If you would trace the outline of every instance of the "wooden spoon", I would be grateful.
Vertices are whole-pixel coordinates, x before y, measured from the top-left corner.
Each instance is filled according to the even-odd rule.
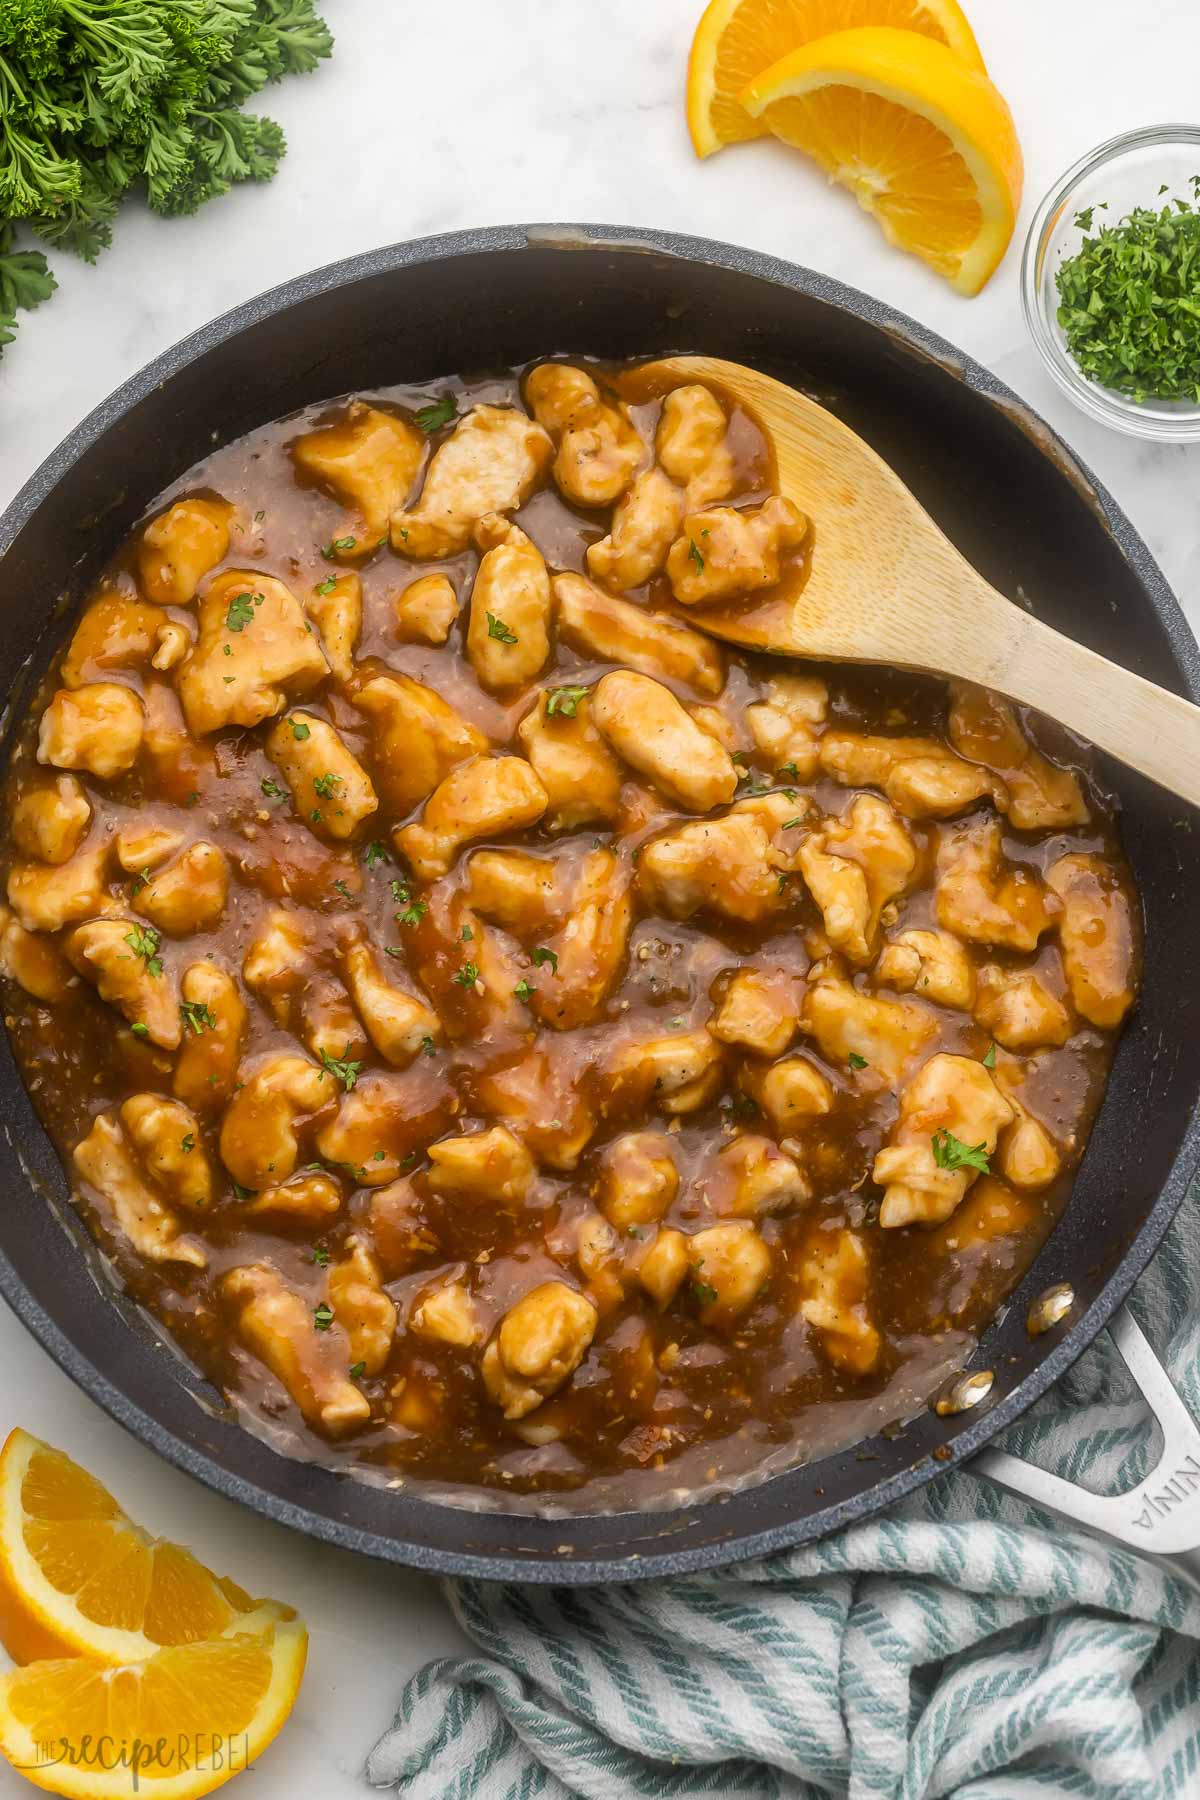
[[[661,359],[636,371],[639,384],[661,393],[683,382],[700,381],[721,390],[760,422],[774,446],[779,487],[814,523],[812,567],[801,589],[742,607],[687,608],[690,623],[724,639],[796,657],[910,667],[967,679],[1035,707],[1194,805],[1200,806],[1200,708],[1103,658],[1040,622],[992,588],[949,542],[893,470],[860,437],[824,408],[772,377],[735,363],[702,355]]]

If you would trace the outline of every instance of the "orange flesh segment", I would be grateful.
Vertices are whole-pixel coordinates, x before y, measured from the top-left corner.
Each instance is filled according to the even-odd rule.
[[[768,107],[762,119],[773,134],[810,155],[829,173],[865,200],[890,236],[912,249],[919,242],[922,254],[945,274],[957,269],[958,252],[976,239],[983,219],[976,188],[964,161],[947,136],[929,121],[884,98],[847,87],[828,87],[808,96],[787,98]],[[870,144],[870,166],[854,176],[854,143]]]
[[[746,112],[736,97],[752,79],[787,53],[812,40],[847,29],[875,25],[914,31],[950,48],[969,65],[983,71],[984,64],[970,27],[954,0],[738,0],[713,0],[696,31],[689,71],[689,120],[697,153],[706,154],[726,144],[761,137],[769,128]]]

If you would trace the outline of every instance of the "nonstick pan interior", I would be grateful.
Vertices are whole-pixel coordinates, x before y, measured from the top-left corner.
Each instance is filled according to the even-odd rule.
[[[833,407],[889,460],[959,547],[999,589],[1060,629],[1167,687],[1200,699],[1200,664],[1188,627],[1147,550],[1110,497],[1021,402],[985,371],[911,322],[837,283],[744,250],[663,234],[552,226],[500,228],[393,247],[323,270],[242,307],[165,354],[83,423],[37,474],[0,522],[0,655],[10,676],[9,733],[89,580],[158,490],[219,442],[319,398],[457,373],[471,374],[561,351],[625,360],[679,350],[703,351],[760,365]],[[1142,1001],[1124,1035],[1090,1146],[1064,1217],[973,1361],[997,1371],[990,1401],[956,1420],[924,1413],[907,1427],[703,1506],[601,1517],[532,1518],[432,1505],[407,1488],[378,1488],[282,1456],[238,1426],[222,1400],[109,1285],[7,1051],[0,1048],[0,1169],[6,1194],[0,1236],[0,1289],[36,1336],[92,1397],[171,1461],[268,1515],[337,1544],[429,1569],[558,1582],[660,1575],[777,1550],[869,1514],[977,1448],[1043,1391],[1095,1335],[1155,1250],[1200,1153],[1194,1116],[1200,1080],[1200,977],[1193,924],[1200,840],[1184,807],[1115,766],[1106,771],[1122,801],[1124,838],[1146,910],[1147,950]],[[1032,1340],[1022,1324],[1028,1298],[1061,1279],[1073,1283],[1079,1304],[1065,1326]]]

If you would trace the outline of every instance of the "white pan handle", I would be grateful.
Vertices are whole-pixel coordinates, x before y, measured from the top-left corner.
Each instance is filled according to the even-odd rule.
[[[1100,1496],[1004,1451],[988,1448],[964,1466],[1039,1506],[1159,1560],[1200,1593],[1200,1431],[1160,1361],[1127,1307],[1122,1306],[1109,1324],[1109,1334],[1164,1435],[1161,1457],[1145,1480],[1119,1496]]]

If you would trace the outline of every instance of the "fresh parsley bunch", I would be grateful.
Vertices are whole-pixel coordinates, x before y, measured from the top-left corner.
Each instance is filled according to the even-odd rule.
[[[332,50],[332,37],[310,0],[0,0],[0,346],[12,340],[18,309],[39,305],[56,286],[43,252],[15,248],[17,225],[90,261],[111,242],[112,223],[125,193],[140,188],[154,210],[166,215],[189,214],[239,181],[271,179],[285,150],[284,133],[274,121],[240,110],[251,96],[286,73],[311,71]]]

